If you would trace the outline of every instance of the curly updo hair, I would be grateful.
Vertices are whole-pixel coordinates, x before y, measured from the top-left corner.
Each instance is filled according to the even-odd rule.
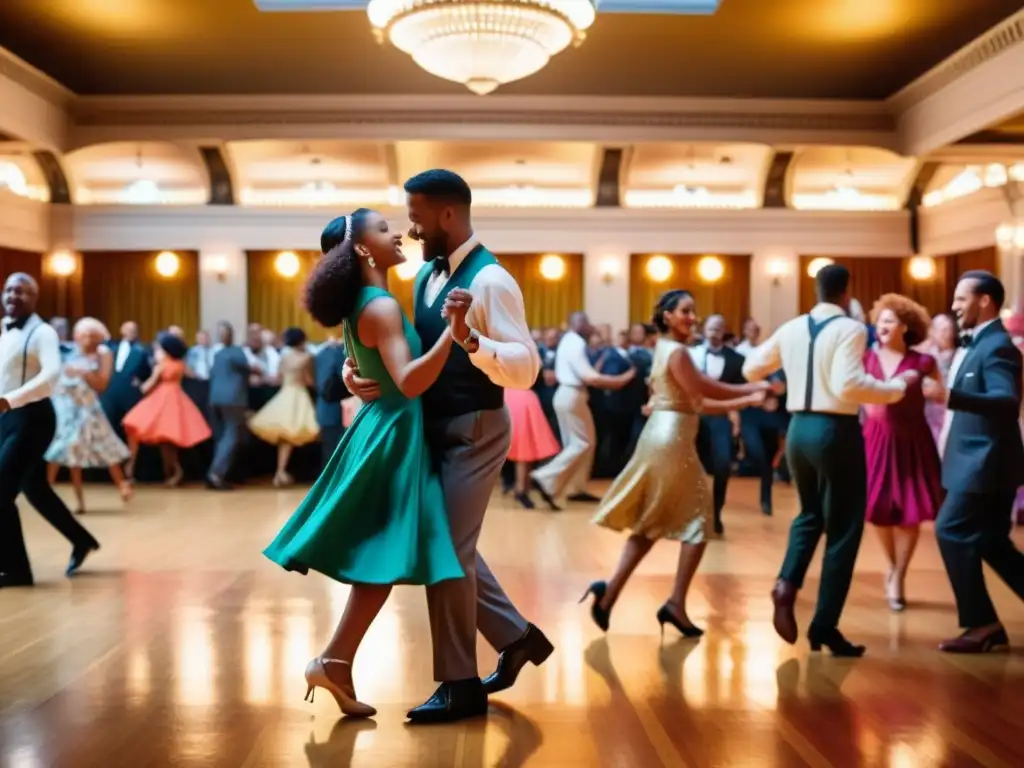
[[[156,340],[159,347],[171,358],[175,360],[183,360],[187,354],[188,348],[185,342],[177,336],[166,331],[159,333]]]
[[[304,303],[307,310],[317,323],[327,328],[337,327],[352,313],[359,290],[364,286],[358,257],[353,249],[361,240],[370,209],[360,208],[349,215],[336,218],[325,227],[321,235],[321,258],[315,266],[304,287]]]
[[[907,329],[904,335],[904,341],[909,346],[915,346],[928,338],[931,319],[926,309],[907,297],[899,294],[890,293],[882,295],[874,304],[870,314],[871,323],[876,326],[880,315],[885,310],[890,310]]]
[[[683,289],[673,289],[663,294],[659,299],[653,311],[652,322],[657,331],[662,334],[667,333],[669,329],[664,319],[664,313],[675,311],[680,302],[687,298],[693,298],[692,293]]]
[[[307,340],[307,336],[303,329],[298,327],[290,327],[283,332],[282,337],[283,346],[290,348],[295,348],[304,344]]]

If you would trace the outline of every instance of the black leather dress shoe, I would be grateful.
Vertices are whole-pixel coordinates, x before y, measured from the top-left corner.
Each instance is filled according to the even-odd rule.
[[[66,576],[70,577],[78,570],[80,569],[88,555],[92,552],[97,550],[101,547],[97,541],[93,540],[92,541],[74,546],[66,571]]]
[[[0,573],[0,588],[4,588],[29,587],[34,586],[34,581],[32,575]]]
[[[555,647],[536,626],[530,624],[525,634],[500,652],[495,672],[483,680],[483,689],[488,695],[508,689],[514,684],[522,668],[529,662],[539,667],[552,653]]]
[[[446,723],[483,715],[487,713],[487,696],[478,677],[472,679],[442,683],[430,699],[423,704],[409,711],[406,716],[412,723],[427,724]]]
[[[569,502],[582,503],[599,503],[602,499],[587,492],[581,492],[568,497]]]

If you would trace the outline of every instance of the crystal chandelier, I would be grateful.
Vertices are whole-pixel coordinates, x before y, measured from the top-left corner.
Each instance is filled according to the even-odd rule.
[[[421,68],[438,77],[463,84],[481,96],[492,92],[500,85],[525,78],[541,70],[551,58],[572,44],[582,44],[587,29],[593,24],[596,14],[594,0],[370,0],[366,11],[379,41],[388,40],[398,49],[410,55]]]

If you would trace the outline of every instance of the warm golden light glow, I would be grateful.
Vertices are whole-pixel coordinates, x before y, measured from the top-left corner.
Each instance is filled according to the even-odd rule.
[[[415,278],[423,264],[422,245],[418,242],[413,240],[405,239],[402,244],[402,251],[406,259],[403,263],[398,264],[394,269],[396,274],[401,281],[409,281]]]
[[[810,278],[815,278],[818,272],[824,267],[834,263],[832,259],[825,257],[820,257],[811,260],[807,267],[807,273]]]
[[[69,277],[77,270],[77,261],[73,255],[66,251],[59,251],[54,253],[49,257],[48,264],[49,270],[55,275],[62,277]]]
[[[228,271],[228,260],[226,256],[219,254],[212,254],[204,257],[204,266],[207,271],[221,278],[225,277]]]
[[[645,271],[649,279],[656,283],[663,283],[671,278],[673,271],[673,263],[665,256],[660,255],[653,256],[646,262]]]
[[[618,258],[611,256],[601,260],[599,264],[599,272],[602,282],[609,284],[615,280],[619,276],[621,269],[621,264]]]
[[[274,265],[276,272],[282,277],[289,279],[296,277],[300,269],[300,263],[297,255],[291,251],[283,251],[276,257]]]
[[[768,276],[776,280],[789,274],[789,266],[785,260],[780,258],[773,258],[767,262],[765,271]]]
[[[273,649],[270,617],[266,612],[247,612],[243,619],[243,635],[245,663],[245,700],[249,703],[259,705],[270,703],[272,692]]]
[[[918,256],[910,259],[908,267],[909,273],[914,280],[921,281],[928,281],[934,279],[937,270],[935,261],[933,258],[925,256]]]
[[[203,606],[185,606],[182,611],[176,647],[176,661],[174,673],[177,687],[175,704],[184,705],[184,708],[208,706],[214,703],[217,687],[214,683],[215,663],[213,637],[206,610]]]
[[[550,281],[557,281],[563,279],[566,273],[566,265],[565,261],[560,255],[550,254],[542,258],[540,264],[540,273],[543,278]]]
[[[724,264],[721,259],[716,256],[704,256],[699,261],[697,265],[697,273],[701,280],[706,283],[715,283],[722,279],[724,275]]]
[[[155,266],[157,273],[164,278],[171,278],[178,274],[180,267],[180,258],[173,252],[166,251],[161,253],[156,257]]]

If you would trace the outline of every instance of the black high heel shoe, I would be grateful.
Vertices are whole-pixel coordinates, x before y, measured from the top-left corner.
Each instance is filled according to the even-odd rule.
[[[593,622],[603,631],[607,632],[609,627],[610,615],[610,609],[606,610],[601,608],[600,604],[604,597],[607,591],[607,582],[601,581],[592,582],[578,603],[583,603],[590,594],[594,596],[590,611]]]
[[[811,627],[808,631],[808,638],[812,652],[820,651],[823,645],[829,649],[834,657],[847,658],[858,658],[864,655],[866,646],[852,644],[844,637],[838,629],[820,630]]]
[[[669,608],[667,603],[657,611],[656,617],[661,629],[662,636],[664,636],[665,623],[673,625],[685,638],[698,638],[705,634],[703,630],[693,625],[684,625]]]

